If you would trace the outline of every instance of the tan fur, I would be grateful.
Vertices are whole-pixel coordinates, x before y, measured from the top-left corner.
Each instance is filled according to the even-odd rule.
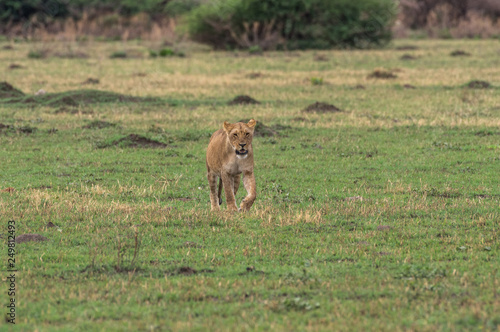
[[[238,211],[235,198],[240,182],[240,175],[243,174],[243,183],[248,195],[241,202],[240,209],[245,211],[249,210],[256,198],[256,189],[254,173],[254,165],[252,141],[256,121],[252,119],[246,124],[241,122],[233,124],[224,121],[223,128],[214,133],[211,138],[208,146],[206,158],[207,174],[210,189],[211,211],[220,210],[219,206],[222,202],[221,192],[223,187],[224,188],[228,210]],[[219,178],[219,190],[217,194],[217,178]]]

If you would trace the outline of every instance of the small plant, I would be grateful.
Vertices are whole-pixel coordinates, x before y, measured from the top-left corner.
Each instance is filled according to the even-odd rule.
[[[117,51],[113,52],[110,56],[110,58],[127,58],[127,53],[124,51]]]
[[[255,45],[248,48],[249,55],[250,54],[255,55],[259,55],[263,53],[263,51],[261,47],[257,45]]]
[[[323,78],[316,77],[312,77],[311,79],[310,77],[310,81],[312,85],[323,85]]]
[[[47,57],[48,53],[47,51],[43,50],[31,50],[28,54],[28,58],[33,59],[42,59]]]
[[[129,234],[126,236],[117,236],[116,241],[117,256],[114,268],[118,272],[124,272],[131,271],[136,269],[135,263],[137,258],[140,247],[140,242],[138,234],[138,230],[137,226],[134,226],[134,234]]]
[[[186,55],[185,53],[181,51],[177,51],[171,48],[165,47],[158,51],[154,50],[150,50],[149,53],[149,54],[151,58],[162,57],[171,57],[175,56],[180,57],[185,57]]]
[[[168,57],[176,55],[175,51],[170,48],[164,48],[159,51],[159,56],[162,57]]]

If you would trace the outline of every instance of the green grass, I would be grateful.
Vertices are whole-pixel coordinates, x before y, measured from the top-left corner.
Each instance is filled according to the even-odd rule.
[[[16,244],[17,329],[26,331],[267,330],[416,330],[421,331],[496,330],[500,328],[499,266],[500,204],[500,127],[498,49],[490,41],[398,41],[392,49],[369,51],[321,51],[324,61],[315,61],[318,52],[264,53],[259,57],[223,52],[190,52],[187,58],[174,57],[162,62],[148,57],[112,60],[107,56],[123,44],[93,43],[78,46],[93,56],[88,59],[29,59],[24,56],[33,44],[16,44],[15,50],[0,51],[0,63],[18,62],[25,68],[4,73],[4,80],[19,90],[1,90],[0,103],[0,186],[0,198],[0,224],[7,264],[7,220],[16,220],[16,234],[35,233],[46,236],[50,241]],[[259,121],[254,143],[257,201],[248,213],[231,214],[210,212],[204,153],[211,134],[225,122],[254,118]],[[337,106],[342,111],[329,113],[301,111],[316,100]],[[230,100],[245,93],[262,104],[228,106]],[[398,76],[389,80],[367,77],[380,67]],[[82,90],[80,83],[91,76],[100,79],[96,90]],[[468,88],[468,83],[479,79],[492,84],[488,89]],[[411,43],[419,48],[397,52],[394,47]],[[450,57],[457,48],[472,54],[467,57]],[[402,53],[412,53],[416,60],[399,61]],[[323,77],[325,83],[312,86],[310,77]],[[138,43],[127,47],[146,51],[152,47]],[[242,186],[237,196],[239,203],[245,194]],[[2,299],[8,301],[6,282]],[[46,95],[33,96],[42,87]],[[0,329],[9,329],[3,320]]]

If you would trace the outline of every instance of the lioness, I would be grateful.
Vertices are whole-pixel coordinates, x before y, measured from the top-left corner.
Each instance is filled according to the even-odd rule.
[[[219,205],[222,204],[221,192],[223,186],[225,192],[228,210],[234,211],[238,210],[236,203],[235,198],[240,182],[240,174],[243,173],[243,182],[244,186],[247,191],[247,195],[241,203],[240,209],[245,211],[250,209],[256,198],[256,187],[254,173],[254,166],[252,142],[256,121],[252,119],[247,123],[238,122],[234,124],[227,122],[223,122],[223,129],[220,129],[212,135],[208,146],[206,158],[207,176],[210,188],[211,211],[220,210]],[[217,177],[220,178],[219,185],[219,189],[217,194]]]

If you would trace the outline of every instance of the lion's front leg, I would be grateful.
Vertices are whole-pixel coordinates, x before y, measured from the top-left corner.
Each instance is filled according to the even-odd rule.
[[[222,173],[221,176],[226,197],[226,201],[228,208],[228,210],[237,211],[238,209],[236,205],[235,197],[234,192],[234,178],[230,175]]]
[[[219,205],[219,201],[217,193],[217,176],[213,174],[210,172],[208,172],[207,177],[209,183],[210,191],[211,211],[216,211],[220,210]]]
[[[242,201],[240,206],[241,210],[246,211],[248,211],[253,204],[256,198],[256,184],[254,174],[252,171],[248,171],[244,173],[243,183],[248,195]]]

